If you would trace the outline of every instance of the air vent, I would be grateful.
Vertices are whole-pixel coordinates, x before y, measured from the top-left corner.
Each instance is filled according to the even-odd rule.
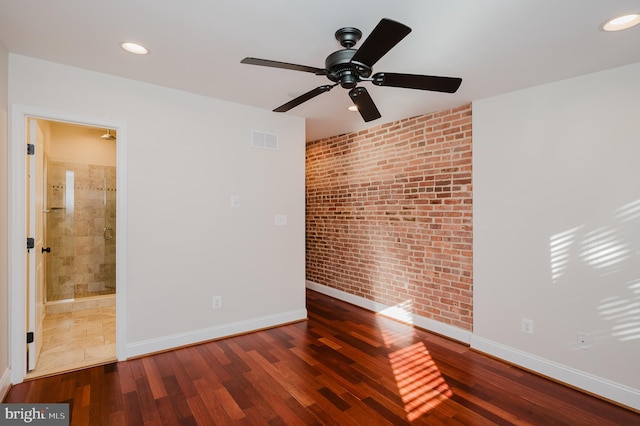
[[[276,135],[254,131],[252,131],[251,138],[251,147],[275,150],[279,149],[278,148],[278,139]]]

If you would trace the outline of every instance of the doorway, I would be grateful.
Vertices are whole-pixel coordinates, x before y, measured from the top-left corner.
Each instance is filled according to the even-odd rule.
[[[11,335],[9,348],[12,384],[19,383],[28,378],[125,358],[126,290],[126,123],[117,121],[104,120],[16,105],[12,105],[9,152],[9,198],[12,207],[9,212],[10,247],[9,258]],[[76,357],[73,364],[63,365],[57,356],[58,364],[53,368],[37,368],[29,374],[28,350],[25,341],[44,335],[40,341],[39,356],[47,349],[42,345],[49,340],[69,341],[81,335],[90,336],[99,334],[98,321],[109,328],[109,337],[102,339],[110,346],[107,357],[98,350],[90,351],[89,357],[81,362]],[[56,155],[51,155],[51,128],[57,126],[69,130],[72,126],[87,132],[92,131],[99,142],[107,142],[101,136],[107,132],[115,138],[115,165],[93,164],[72,159],[70,151],[89,148],[85,146],[58,150]],[[43,189],[40,209],[43,238],[33,238],[38,241],[33,249],[25,251],[25,229],[29,248],[29,224],[38,222],[31,219],[31,193],[25,184],[25,175],[32,174],[27,153],[31,122],[38,122],[43,129],[44,151],[50,157],[42,162]],[[69,220],[78,221],[84,224],[85,230],[99,226],[101,239],[108,242],[101,251],[87,243],[90,239],[97,240],[96,236],[74,234],[74,241],[62,241],[66,236],[55,236],[56,227],[69,230]],[[66,210],[80,210],[82,202],[79,191],[83,191],[103,204],[102,217],[89,218],[67,214]],[[67,287],[52,288],[44,283],[40,291],[30,292],[26,284],[31,277],[31,265],[38,265],[46,280],[66,283]],[[29,304],[34,294],[44,315],[31,322]],[[67,279],[62,266],[69,267],[70,257],[86,267],[73,271],[74,279]],[[45,334],[53,328],[66,329],[66,333],[53,340]],[[53,319],[54,313],[68,316],[61,324],[52,325],[43,319]],[[83,175],[89,175],[89,181],[79,186]],[[42,261],[29,261],[36,252]],[[63,183],[56,182],[63,168]],[[77,328],[82,324],[87,325],[84,330]],[[60,352],[71,352],[68,346]],[[29,330],[34,323],[38,330]],[[77,312],[89,313],[86,317]],[[57,250],[58,258],[52,256]],[[76,284],[75,278],[82,278]]]
[[[37,173],[31,173],[32,177],[41,177],[43,182],[36,182],[36,188],[44,188],[36,193],[35,207],[30,212],[42,226],[36,234],[43,247],[35,252],[36,273],[36,295],[35,312],[42,310],[42,321],[34,327],[42,329],[35,336],[36,344],[29,348],[27,377],[41,376],[103,363],[115,360],[116,230],[116,152],[117,131],[49,120],[29,118],[30,140],[34,141]],[[30,299],[28,311],[35,307]],[[38,306],[42,297],[42,307]]]

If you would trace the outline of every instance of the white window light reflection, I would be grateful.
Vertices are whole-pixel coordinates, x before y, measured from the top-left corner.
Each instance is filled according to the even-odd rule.
[[[622,262],[628,258],[630,250],[614,229],[603,227],[587,233],[583,239],[582,244],[581,256],[584,261],[595,268],[603,268],[615,265]]]

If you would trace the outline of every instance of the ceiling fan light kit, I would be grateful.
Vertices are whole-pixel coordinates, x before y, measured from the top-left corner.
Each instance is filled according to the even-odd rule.
[[[319,86],[274,109],[275,112],[285,112],[339,85],[345,89],[349,89],[349,96],[366,123],[382,117],[366,88],[357,85],[361,82],[370,82],[375,85],[453,93],[457,91],[462,81],[460,78],[410,74],[380,72],[373,75],[373,66],[398,43],[412,31],[408,26],[384,17],[358,49],[353,49],[362,36],[362,32],[356,28],[347,27],[336,30],[335,37],[344,48],[330,54],[325,61],[325,68],[320,68],[250,57],[244,58],[241,63],[312,73],[321,76],[326,76],[333,84]]]

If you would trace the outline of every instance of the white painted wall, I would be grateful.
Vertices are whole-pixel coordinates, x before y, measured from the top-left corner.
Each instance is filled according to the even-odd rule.
[[[9,333],[8,310],[9,305],[8,286],[8,218],[7,214],[8,210],[8,150],[7,145],[8,137],[8,54],[0,42],[0,295],[0,401],[9,386],[9,353],[8,346]]]
[[[305,317],[304,228],[304,164],[305,132],[303,119],[160,87],[11,54],[9,58],[9,103],[124,122],[127,127],[127,260],[126,329],[127,357],[271,324]],[[280,150],[272,151],[249,148],[250,131],[255,130],[279,135]],[[287,214],[288,226],[274,226],[275,214]],[[222,296],[222,309],[213,310],[211,298],[216,295]],[[240,208],[232,208],[230,201],[233,195],[240,196]]]
[[[472,346],[640,409],[640,219],[640,62],[627,66],[476,101],[473,105],[474,159],[474,334]],[[534,320],[533,336],[520,331],[522,316]],[[587,351],[577,347],[577,332],[589,334],[590,346]]]

